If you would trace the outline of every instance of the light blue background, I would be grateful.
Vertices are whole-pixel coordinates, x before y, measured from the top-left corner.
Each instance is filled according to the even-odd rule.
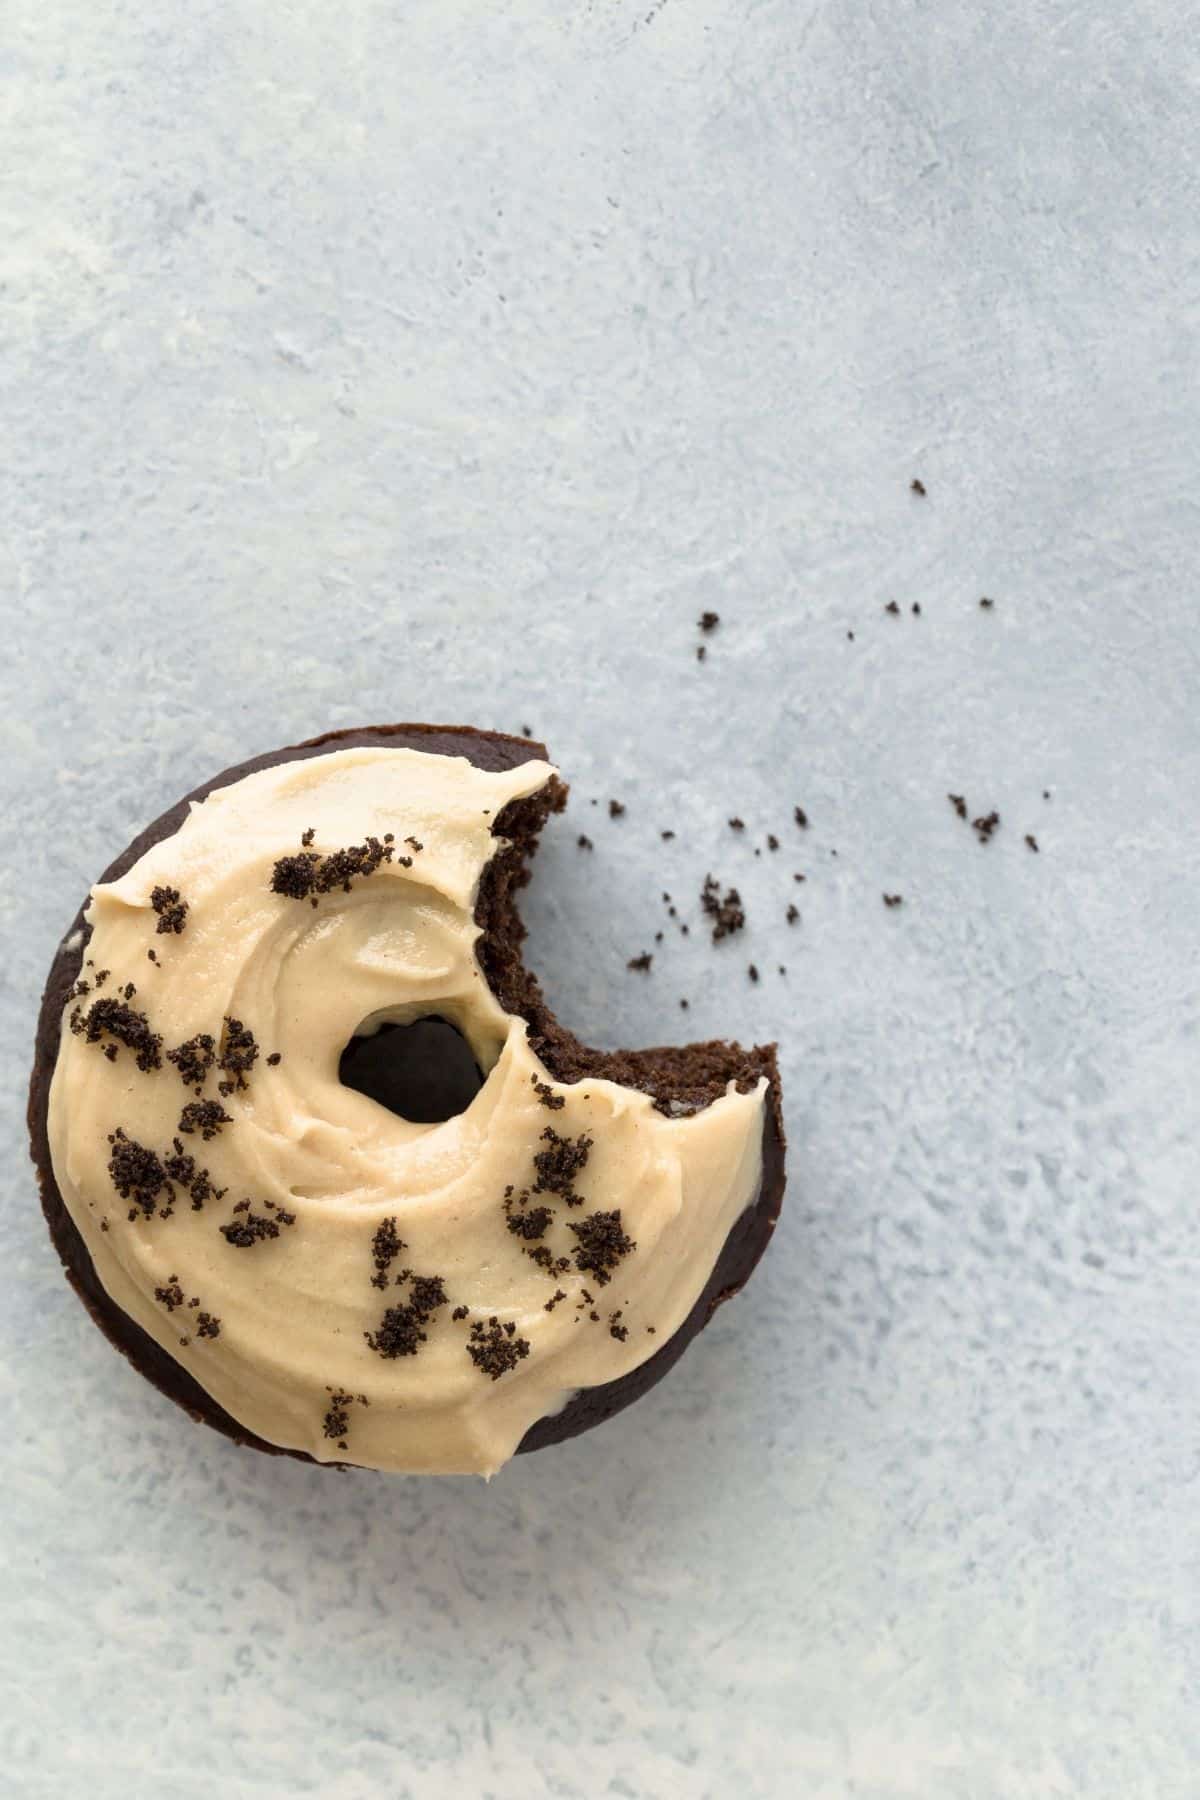
[[[7,0],[0,29],[0,683],[3,1281],[0,1788],[24,1800],[245,1797],[769,1800],[1175,1800],[1200,1783],[1198,1600],[1200,628],[1198,37],[1194,9],[1171,0],[846,0],[307,0],[265,7],[253,0]],[[544,733],[576,789],[569,818],[552,826],[529,903],[533,959],[565,1019],[603,1044],[725,1032],[782,1041],[793,1185],[772,1257],[665,1386],[607,1429],[478,1484],[339,1475],[239,1453],[165,1404],[105,1347],[56,1271],[25,1159],[22,1093],[39,982],[82,890],[142,822],[216,767],[327,727],[396,717],[457,720]],[[624,969],[660,924],[664,886],[690,908],[709,868],[743,890],[751,929],[729,945],[670,938],[646,979]],[[1004,821],[986,850],[952,814],[947,789]],[[701,667],[694,620],[708,606],[723,620]]]

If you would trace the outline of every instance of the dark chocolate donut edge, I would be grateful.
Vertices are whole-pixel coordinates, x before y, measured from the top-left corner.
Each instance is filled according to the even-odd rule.
[[[95,1323],[127,1360],[168,1399],[239,1445],[325,1467],[305,1451],[269,1443],[236,1421],[184,1368],[112,1300],[101,1283],[85,1243],[64,1202],[54,1174],[48,1136],[48,1104],[67,996],[80,974],[90,934],[82,905],[58,946],[49,971],[39,1011],[27,1117],[43,1212],[64,1272]],[[518,1445],[518,1454],[543,1448],[589,1430],[637,1400],[668,1372],[719,1306],[743,1287],[770,1240],[783,1202],[785,1145],[778,1078],[771,1046],[756,1053],[770,1080],[764,1119],[763,1168],[758,1196],[730,1231],[710,1279],[686,1320],[652,1356],[622,1378],[577,1392],[561,1411],[536,1422]],[[465,757],[479,768],[501,772],[533,759],[550,760],[540,741],[461,726],[397,724],[332,731],[229,767],[196,788],[150,823],[101,874],[102,883],[120,878],[151,846],[176,833],[194,802],[259,770],[331,751],[383,745]],[[561,806],[566,793],[562,786],[551,804]]]

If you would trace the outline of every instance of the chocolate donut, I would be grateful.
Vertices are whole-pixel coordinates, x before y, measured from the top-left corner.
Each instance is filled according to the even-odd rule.
[[[98,1325],[159,1390],[238,1443],[317,1461],[408,1471],[493,1473],[511,1454],[556,1443],[612,1416],[664,1375],[721,1302],[744,1284],[771,1236],[782,1201],[784,1146],[774,1049],[719,1042],[642,1051],[593,1052],[554,1019],[522,958],[516,900],[543,824],[567,794],[541,743],[465,728],[397,724],[328,734],[227,769],[161,816],[109,867],[58,947],[43,996],[28,1110],[46,1221],[69,1278]],[[396,1101],[387,1087],[406,1058],[410,1072]]]

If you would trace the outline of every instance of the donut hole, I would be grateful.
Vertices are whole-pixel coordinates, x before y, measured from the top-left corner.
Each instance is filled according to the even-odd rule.
[[[440,1015],[430,1015],[407,1022],[384,1022],[352,1036],[339,1058],[339,1080],[345,1086],[369,1098],[410,1123],[440,1124],[467,1110],[485,1079],[469,1043],[456,1026]]]

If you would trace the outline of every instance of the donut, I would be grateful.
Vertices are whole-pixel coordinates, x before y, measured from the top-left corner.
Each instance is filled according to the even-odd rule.
[[[756,1265],[778,1220],[784,1185],[784,1141],[775,1048],[721,1041],[637,1051],[590,1050],[553,1016],[524,960],[516,900],[547,817],[564,806],[568,790],[540,742],[477,729],[404,724],[331,732],[224,770],[159,817],[105,870],[57,948],[41,1003],[29,1105],[32,1152],[50,1234],[73,1288],[110,1341],[164,1394],[238,1444],[321,1463],[399,1472],[494,1474],[511,1456],[562,1441],[611,1417],[655,1384]]]

